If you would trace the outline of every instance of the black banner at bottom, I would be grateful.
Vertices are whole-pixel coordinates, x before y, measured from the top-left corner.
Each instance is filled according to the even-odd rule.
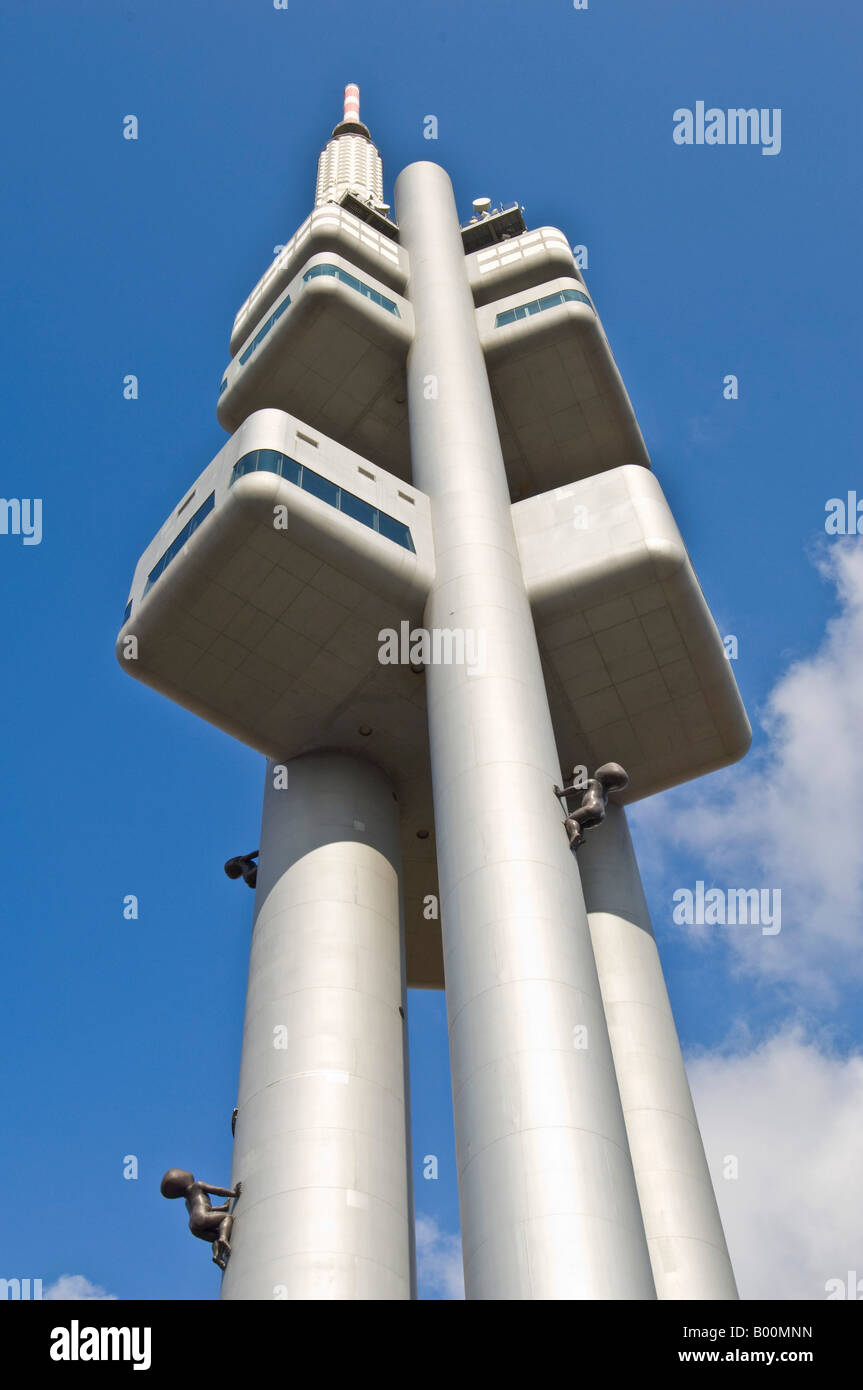
[[[461,1303],[421,1302],[406,1310],[366,1304],[202,1302],[23,1302],[7,1302],[2,1322],[4,1361],[51,1377],[98,1376],[101,1370],[160,1377],[186,1374],[222,1378],[265,1368],[308,1376],[310,1365],[329,1380],[342,1360],[356,1375],[363,1360],[375,1379],[393,1374],[426,1377],[437,1359],[447,1374],[454,1372],[452,1334],[467,1339],[475,1357],[482,1351],[484,1378],[497,1357],[512,1375],[515,1358],[539,1356],[538,1373],[547,1357],[583,1368],[586,1357],[611,1372],[687,1370],[700,1366],[810,1367],[822,1378],[856,1363],[863,1322],[856,1306],[841,1302],[635,1303],[519,1304],[518,1323],[499,1304],[485,1303],[469,1315]],[[385,1337],[400,1355],[381,1363]],[[417,1339],[405,1361],[403,1338]],[[497,1330],[501,1310],[507,1322]],[[465,1350],[458,1357],[465,1371]]]

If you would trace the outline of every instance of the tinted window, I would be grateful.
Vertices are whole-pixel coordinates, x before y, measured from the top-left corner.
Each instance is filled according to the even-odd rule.
[[[280,474],[281,470],[281,465],[284,457],[279,451],[263,449],[257,452],[257,469],[274,473]]]
[[[214,506],[214,493],[211,493],[205,501],[183,528],[150,572],[145,590],[145,594],[152,585],[157,580],[183,547],[194,532],[198,528]]]
[[[333,506],[338,507],[339,489],[335,484],[315,473],[310,469],[303,467],[301,487],[306,491]]]
[[[373,529],[377,529],[376,524],[377,513],[374,507],[357,497],[341,489],[341,510],[348,515],[365,525]]]
[[[414,550],[411,534],[407,526],[382,512],[379,512],[379,528],[380,534],[409,550]]]

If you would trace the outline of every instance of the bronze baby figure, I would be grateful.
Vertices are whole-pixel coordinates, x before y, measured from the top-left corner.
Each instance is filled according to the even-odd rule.
[[[169,1199],[184,1198],[189,1217],[189,1228],[194,1236],[212,1243],[213,1260],[223,1271],[226,1267],[227,1258],[230,1253],[230,1237],[233,1221],[228,1202],[218,1207],[212,1207],[210,1195],[234,1199],[240,1196],[241,1186],[238,1182],[235,1189],[226,1189],[196,1181],[192,1173],[178,1169],[170,1169],[164,1174],[161,1184],[162,1195]]]

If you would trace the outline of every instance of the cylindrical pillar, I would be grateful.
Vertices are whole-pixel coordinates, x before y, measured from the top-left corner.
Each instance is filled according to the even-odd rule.
[[[437,572],[424,620],[429,631],[450,634],[426,669],[426,679],[466,1290],[468,1299],[649,1299],[655,1295],[578,874],[552,788],[560,776],[545,687],[511,519],[510,499],[450,180],[439,166],[422,162],[404,169],[395,186],[401,239],[410,256],[410,293],[417,331],[407,362],[413,481],[431,497]]]
[[[228,1299],[409,1299],[413,1294],[412,1223],[405,1063],[407,1045],[398,807],[389,783],[378,769],[358,758],[322,752],[294,760],[281,769],[268,763],[242,1053],[232,1180],[241,1182],[222,1297]]]
[[[729,1300],[738,1296],[649,914],[623,808],[609,803],[606,821],[587,834],[579,859],[593,945],[658,1298],[684,1300]]]

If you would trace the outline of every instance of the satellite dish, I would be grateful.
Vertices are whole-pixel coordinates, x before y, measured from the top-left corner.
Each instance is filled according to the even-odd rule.
[[[491,199],[487,197],[481,197],[473,199],[473,207],[474,213],[478,216],[487,216],[491,207]]]

